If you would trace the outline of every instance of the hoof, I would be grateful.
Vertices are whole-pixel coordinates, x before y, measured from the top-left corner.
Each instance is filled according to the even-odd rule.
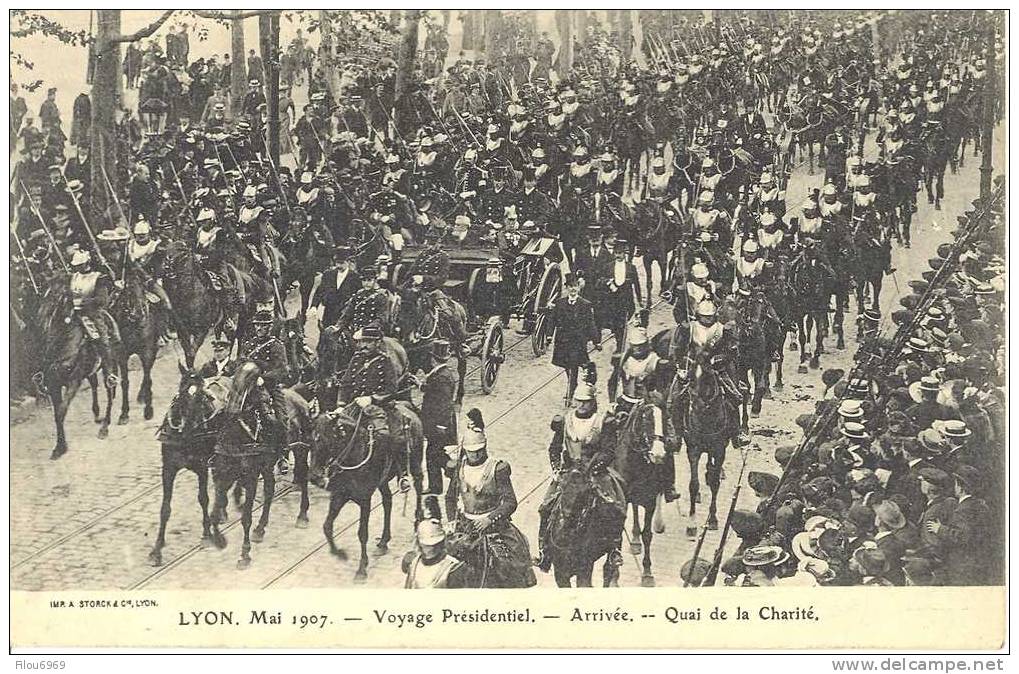
[[[338,559],[342,561],[347,561],[348,557],[347,553],[343,550],[338,548],[336,548],[331,551],[334,556]]]
[[[104,426],[102,427],[101,427],[96,436],[100,439],[106,439],[108,436],[108,427]]]
[[[811,358],[809,365],[810,369],[818,369],[819,367],[819,359],[815,358],[813,358],[812,360]]]
[[[303,516],[299,515],[296,520],[295,524],[295,528],[302,529],[306,529],[309,525],[309,521],[307,516]]]
[[[638,543],[630,543],[630,551],[632,555],[638,556],[642,554],[643,548],[641,543],[637,542]]]
[[[798,351],[798,347],[797,343],[793,342],[789,344],[788,350],[792,352]]]
[[[217,533],[219,534],[214,534],[212,540],[215,546],[219,549],[225,549],[227,546],[227,540],[226,536],[221,533]]]
[[[60,458],[67,453],[68,449],[64,446],[58,446],[52,450],[50,457],[51,460],[56,460]]]
[[[844,339],[840,338],[837,342],[836,347],[839,350],[844,350],[845,348],[845,344]]]
[[[709,519],[707,523],[707,527],[708,529],[713,531],[718,529],[718,523],[716,519]]]
[[[252,561],[250,557],[245,557],[247,558],[242,558],[238,560],[237,565],[238,570],[244,570],[250,567]]]
[[[773,390],[776,391],[782,391],[784,388],[784,384],[781,382],[776,382],[773,386]]]
[[[260,543],[264,541],[265,535],[264,529],[257,528],[252,531],[251,536],[251,540],[256,543]]]
[[[368,576],[367,572],[359,569],[354,576],[354,582],[360,584],[366,583]]]
[[[372,553],[376,556],[383,556],[389,553],[389,548],[388,543],[384,543],[380,541],[376,545]]]
[[[160,551],[154,550],[149,553],[148,557],[150,565],[154,567],[162,566],[162,556]]]
[[[797,368],[797,372],[800,374],[806,374],[808,371],[806,364],[800,364]]]
[[[202,536],[199,544],[202,549],[206,549],[214,545],[214,540],[211,534],[207,534]]]
[[[117,425],[127,425],[129,421],[129,419],[128,415],[122,415],[118,418]]]
[[[97,415],[94,416],[94,422],[97,426],[98,425],[103,423],[103,418],[97,414]]]
[[[687,526],[686,529],[686,535],[689,540],[696,540],[698,536],[698,531],[696,527],[691,527]]]
[[[655,587],[655,580],[653,574],[649,573],[644,573],[641,578],[641,587]]]
[[[143,417],[145,421],[152,420],[154,416],[154,409],[150,406],[144,409]]]

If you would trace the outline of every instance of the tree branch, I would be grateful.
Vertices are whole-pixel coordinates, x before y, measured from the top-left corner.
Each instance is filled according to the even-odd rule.
[[[147,27],[129,35],[122,35],[111,38],[109,42],[117,43],[137,41],[148,37],[155,33],[173,14],[177,10],[167,10],[161,17]]]
[[[229,20],[238,19],[242,20],[273,13],[278,10],[253,10],[245,12],[235,13],[229,13],[221,11],[215,11],[191,9],[190,11],[195,15],[201,18],[216,20]]]

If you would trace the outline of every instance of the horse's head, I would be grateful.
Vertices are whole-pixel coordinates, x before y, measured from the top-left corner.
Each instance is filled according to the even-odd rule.
[[[355,418],[347,415],[342,406],[337,412],[319,415],[312,423],[312,432],[311,451],[309,460],[312,473],[321,474],[327,472],[328,467],[335,464],[340,469],[354,470],[364,461],[369,458],[368,453],[374,450],[371,446],[369,424],[359,417]]]
[[[203,427],[215,414],[217,407],[214,398],[206,388],[206,381],[195,371],[187,368],[179,363],[180,378],[177,394],[171,402],[167,415],[167,425],[171,429],[186,437]]]
[[[230,391],[227,400],[225,409],[228,414],[236,416],[243,410],[248,396],[261,374],[261,368],[252,361],[243,361],[236,370],[231,381]]]

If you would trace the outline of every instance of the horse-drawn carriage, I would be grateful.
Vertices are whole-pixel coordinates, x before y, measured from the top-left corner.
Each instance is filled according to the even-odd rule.
[[[493,390],[504,355],[505,343],[504,330],[513,318],[522,320],[524,334],[530,333],[534,355],[544,355],[552,338],[552,330],[548,322],[547,310],[561,293],[564,275],[560,263],[562,255],[557,239],[543,235],[538,230],[522,229],[500,233],[497,240],[449,245],[444,248],[450,259],[450,272],[442,290],[466,309],[468,316],[468,345],[471,353],[481,358],[481,388],[486,394]],[[412,244],[403,250],[399,262],[393,266],[390,278],[395,287],[406,283],[415,263],[426,249]]]

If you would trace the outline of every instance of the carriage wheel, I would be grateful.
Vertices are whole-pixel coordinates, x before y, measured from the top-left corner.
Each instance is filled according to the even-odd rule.
[[[544,270],[535,298],[533,307],[536,317],[536,324],[531,336],[532,349],[535,355],[540,357],[546,353],[552,334],[546,314],[548,309],[555,300],[559,298],[562,291],[563,279],[560,266],[556,263],[551,263]]]
[[[482,391],[487,394],[491,393],[497,380],[500,368],[505,358],[503,354],[503,328],[497,316],[489,320],[485,331],[485,335],[480,354],[481,362],[480,374]]]

